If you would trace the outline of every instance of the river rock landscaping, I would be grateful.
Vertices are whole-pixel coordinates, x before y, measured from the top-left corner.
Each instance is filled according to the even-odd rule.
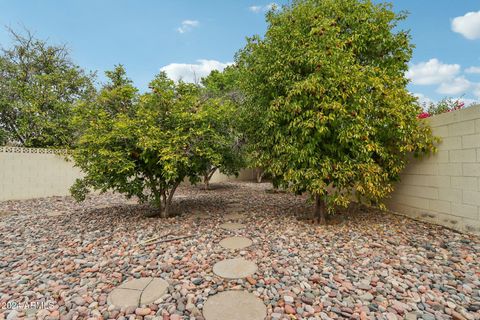
[[[314,225],[304,219],[305,213],[312,208],[305,202],[306,198],[285,193],[269,192],[270,184],[240,183],[213,184],[214,190],[205,191],[200,187],[181,187],[175,198],[173,210],[177,215],[167,219],[152,217],[152,209],[116,194],[91,195],[84,203],[76,203],[69,197],[0,202],[0,319],[159,319],[163,320],[204,319],[203,309],[209,298],[223,292],[239,291],[249,293],[263,301],[267,311],[267,319],[470,319],[480,319],[480,238],[357,205],[339,212],[331,224],[324,226]],[[168,281],[167,293],[150,304],[121,308],[109,303],[108,296],[115,289],[128,281],[143,278],[159,278]],[[243,279],[225,279],[213,273],[213,266],[221,261],[239,258],[256,263],[256,272]],[[246,237],[253,243],[245,248],[234,249],[224,248],[219,242],[229,237]],[[243,228],[231,228],[232,224],[242,222]],[[233,217],[227,229],[219,227]]]

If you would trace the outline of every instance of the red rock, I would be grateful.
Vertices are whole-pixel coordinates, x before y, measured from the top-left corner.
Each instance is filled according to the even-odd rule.
[[[183,317],[177,314],[173,314],[170,316],[170,320],[182,320],[183,318]]]
[[[287,314],[296,314],[296,313],[295,309],[291,306],[289,305],[285,305],[285,308],[284,309]]]
[[[253,278],[251,276],[247,276],[246,279],[251,285],[256,285],[257,281]]]
[[[458,312],[457,312],[453,310],[451,315],[454,320],[466,320],[466,318]]]
[[[418,290],[420,293],[425,293],[427,290],[428,289],[424,286],[420,286],[419,285]]]
[[[58,310],[55,310],[50,313],[50,317],[55,318],[59,318],[60,316],[60,314]]]
[[[323,304],[324,303],[320,303],[318,306],[314,306],[315,312],[316,313],[322,312],[324,307]]]
[[[368,319],[367,315],[365,311],[361,311],[360,315],[360,319],[362,320],[366,320]]]
[[[143,316],[150,315],[150,314],[152,310],[149,308],[136,308],[135,313],[136,315]]]
[[[408,306],[398,301],[394,301],[392,305],[392,308],[399,314],[403,314],[408,307]]]
[[[351,283],[347,281],[343,281],[345,282],[342,282],[341,286],[342,284],[342,288],[343,287],[349,291],[353,290],[353,286],[352,283]]]

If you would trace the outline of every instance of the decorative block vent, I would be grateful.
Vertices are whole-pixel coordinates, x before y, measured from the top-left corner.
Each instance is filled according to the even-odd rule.
[[[2,146],[4,147],[0,147],[0,153],[24,153],[45,154],[53,154],[66,155],[69,151],[65,149],[58,149],[36,148],[28,148],[22,147],[6,146]]]

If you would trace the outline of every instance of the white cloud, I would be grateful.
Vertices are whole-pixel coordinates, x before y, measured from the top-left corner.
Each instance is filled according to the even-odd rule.
[[[437,92],[442,94],[451,95],[455,95],[462,94],[469,90],[472,86],[472,83],[464,77],[462,76],[456,78],[451,81],[442,83],[441,84],[437,89]]]
[[[176,81],[182,80],[183,81],[192,83],[197,82],[202,78],[209,75],[211,71],[216,70],[222,71],[227,66],[232,64],[231,62],[223,63],[216,60],[199,59],[196,64],[172,63],[161,68],[160,70],[166,72],[167,76],[173,80]]]
[[[257,13],[261,12],[263,7],[261,6],[251,6],[250,5],[249,10],[255,13]]]
[[[479,98],[480,98],[480,84],[476,84],[475,86],[474,84],[473,91],[472,89],[474,95]]]
[[[416,97],[421,106],[425,105],[428,107],[430,103],[434,103],[435,104],[439,102],[439,101],[432,99],[429,97],[421,93],[412,93],[412,95]],[[479,99],[466,98],[462,96],[458,96],[450,98],[453,101],[457,101],[457,100],[464,103],[466,105],[464,106],[469,106],[473,104],[478,104]]]
[[[197,20],[184,20],[183,22],[182,20],[181,26],[177,28],[177,31],[182,34],[190,31],[194,28],[199,26],[199,21]]]
[[[273,9],[275,10],[279,8],[279,5],[277,3],[273,2],[265,6],[266,11],[272,10]]]
[[[452,20],[451,27],[453,31],[461,34],[466,38],[470,40],[480,39],[480,11],[476,12],[469,12],[462,16],[457,17]]]
[[[422,85],[438,84],[452,79],[459,73],[460,69],[460,65],[456,64],[444,64],[437,59],[433,58],[426,62],[420,62],[420,63],[411,65],[409,69],[406,74],[407,78],[411,79],[413,84]]]
[[[277,3],[273,2],[266,5],[254,5],[249,7],[249,10],[255,13],[266,12],[273,9],[279,8],[279,6]]]
[[[464,102],[465,106],[469,106],[473,104],[478,104],[478,100],[477,99],[473,99],[460,97],[455,100],[458,100],[462,102]]]
[[[480,74],[480,67],[475,66],[471,66],[473,67],[470,67],[466,69],[465,70],[466,73],[475,74]]]
[[[422,105],[424,104],[429,105],[430,103],[434,103],[435,101],[421,93],[412,93],[413,96],[417,98],[417,99],[421,106]]]

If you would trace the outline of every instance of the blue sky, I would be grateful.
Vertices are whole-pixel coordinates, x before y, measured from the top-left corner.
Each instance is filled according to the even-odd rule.
[[[152,77],[162,69],[175,79],[193,80],[206,74],[213,69],[221,69],[233,60],[235,52],[245,44],[245,37],[255,34],[263,34],[266,28],[264,14],[271,1],[251,0],[186,0],[164,1],[156,0],[0,0],[0,25],[19,30],[25,27],[34,32],[36,36],[56,44],[66,43],[70,49],[75,63],[88,70],[97,70],[100,81],[104,80],[103,72],[118,63],[124,64],[129,75],[143,91]],[[408,89],[425,101],[436,101],[444,97],[464,97],[467,101],[480,100],[480,0],[394,0],[394,11],[406,10],[410,12],[408,19],[401,24],[401,28],[411,30],[412,40],[416,47],[407,76],[413,79]],[[11,41],[5,28],[0,28],[0,45],[8,47]],[[277,4],[284,4],[289,0],[278,0]]]

